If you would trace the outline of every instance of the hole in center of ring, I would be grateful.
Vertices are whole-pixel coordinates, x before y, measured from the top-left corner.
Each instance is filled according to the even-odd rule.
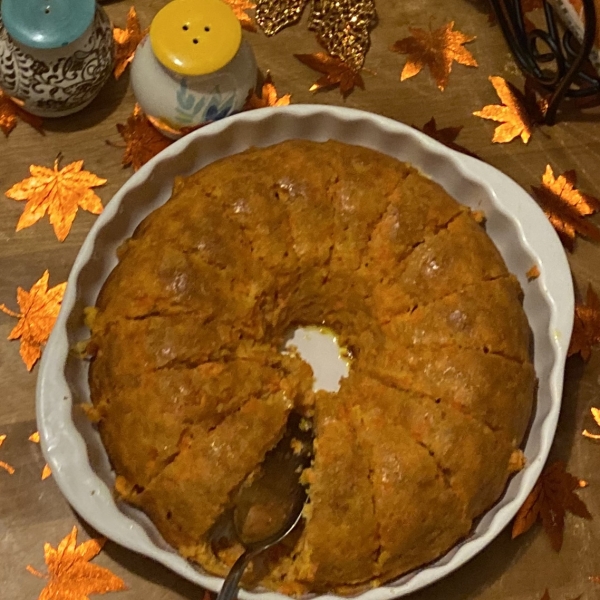
[[[197,38],[194,38],[193,41],[194,44],[198,44],[199,42]]]
[[[188,24],[184,24],[182,27],[182,30],[187,31],[188,31],[189,27],[189,25]]]
[[[334,332],[326,328],[317,326],[310,326],[296,328],[289,336],[283,348],[283,353],[292,353],[297,352],[303,360],[311,366],[314,376],[313,391],[321,390],[334,392],[338,391],[341,379],[348,376],[351,357],[347,349],[339,346],[337,337]]]
[[[49,14],[50,12],[50,8],[48,5],[45,9],[45,14]]]

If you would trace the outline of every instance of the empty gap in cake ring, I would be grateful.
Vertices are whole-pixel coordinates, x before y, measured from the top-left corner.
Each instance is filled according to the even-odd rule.
[[[261,476],[265,463],[272,452],[277,452],[277,448],[283,442],[292,444],[294,439],[290,438],[291,420],[295,419],[295,423],[307,421],[304,416],[292,409],[289,414],[284,428],[279,439],[271,448],[267,450],[262,458],[235,488],[230,492],[228,501],[217,519],[206,535],[206,544],[211,550],[211,555],[224,571],[232,566],[222,560],[218,553],[231,548],[239,547],[239,554],[243,551],[233,525],[233,512],[236,506],[236,498],[240,490],[245,486],[249,486]],[[311,433],[311,446],[308,456],[312,458],[314,451],[312,445],[313,437]],[[304,529],[304,520],[300,520],[298,532]],[[293,547],[290,551],[290,559],[294,551]],[[298,477],[302,480],[302,474],[298,472]],[[267,570],[263,575],[271,575]],[[309,487],[308,481],[305,486]]]

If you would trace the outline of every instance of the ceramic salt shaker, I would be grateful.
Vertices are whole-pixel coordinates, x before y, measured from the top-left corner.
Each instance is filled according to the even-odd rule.
[[[59,117],[69,115],[82,109],[94,99],[112,72],[114,61],[114,44],[111,23],[105,11],[93,0],[2,0],[0,6],[0,87],[4,92],[22,103],[24,109],[33,114],[45,117]]]
[[[257,83],[257,66],[251,46],[243,39],[240,23],[229,6],[221,0],[173,0],[157,13],[151,24],[149,33],[138,46],[131,68],[131,84],[138,103],[154,124],[167,136],[177,138],[191,128],[223,118],[242,109],[249,92]]]

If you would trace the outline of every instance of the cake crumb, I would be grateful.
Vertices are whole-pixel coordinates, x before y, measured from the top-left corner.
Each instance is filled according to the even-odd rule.
[[[91,423],[96,424],[100,422],[102,418],[102,414],[100,410],[91,404],[87,403],[81,403],[79,405],[81,409],[87,418]]]
[[[83,317],[84,323],[87,328],[91,330],[93,327],[94,323],[99,311],[96,307],[92,306],[88,306],[83,309]]]
[[[89,359],[93,357],[93,353],[90,351],[91,347],[90,343],[90,339],[86,339],[77,342],[70,347],[70,354],[79,359],[84,360]]]
[[[474,220],[479,224],[483,224],[486,220],[485,213],[482,211],[472,211],[471,213]]]
[[[298,456],[302,454],[304,449],[304,444],[299,440],[295,438],[293,438],[290,444],[292,451],[295,456]]]
[[[510,473],[515,473],[520,471],[524,468],[526,463],[526,459],[524,453],[520,450],[516,450],[512,452],[509,462],[508,468]]]
[[[526,276],[528,281],[530,282],[536,279],[540,276],[540,271],[538,265],[534,265],[527,271]]]
[[[312,428],[311,422],[307,419],[306,418],[302,418],[300,423],[299,428],[301,431],[306,432],[310,431]]]

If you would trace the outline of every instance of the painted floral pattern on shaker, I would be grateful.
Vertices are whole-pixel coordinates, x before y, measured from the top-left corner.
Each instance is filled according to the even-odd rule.
[[[26,109],[47,114],[68,112],[84,106],[95,97],[108,78],[112,70],[114,49],[111,24],[104,10],[97,8],[93,23],[84,35],[86,37],[73,43],[79,48],[67,56],[61,55],[59,50],[50,50],[47,54],[58,53],[59,57],[54,59],[42,60],[14,42],[0,21],[0,85],[6,93],[24,102]]]
[[[212,91],[209,98],[206,96],[199,96],[190,91],[187,84],[187,80],[184,77],[181,81],[177,94],[177,114],[178,124],[183,126],[192,125],[198,122],[198,114],[202,113],[201,121],[212,122],[223,118],[231,114],[233,110],[235,101],[235,93],[223,94],[217,85]]]

